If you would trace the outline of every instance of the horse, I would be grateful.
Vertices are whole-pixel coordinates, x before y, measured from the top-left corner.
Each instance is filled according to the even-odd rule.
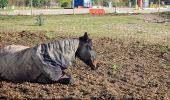
[[[96,61],[96,53],[93,46],[92,41],[93,40],[89,38],[89,36],[86,31],[83,36],[76,38],[72,38],[52,41],[48,43],[38,44],[32,47],[30,47],[19,45],[10,45],[0,49],[0,79],[2,79],[13,82],[30,82],[47,83],[56,82],[63,84],[73,84],[73,78],[68,74],[63,71],[68,68],[75,60],[76,57],[80,59],[81,60],[93,70],[96,70],[98,67]]]

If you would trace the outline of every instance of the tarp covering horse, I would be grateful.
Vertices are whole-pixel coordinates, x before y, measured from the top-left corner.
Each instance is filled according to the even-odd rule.
[[[50,79],[50,81],[59,82],[59,81],[63,75],[64,70],[68,68],[69,65],[74,61],[76,56],[86,63],[88,65],[93,69],[97,68],[95,63],[94,63],[96,59],[95,51],[94,51],[91,39],[88,36],[86,32],[83,37],[68,39],[63,40],[55,41],[45,44],[40,44],[32,47],[28,47],[19,45],[10,45],[0,49],[0,78],[3,79],[1,78],[14,82],[26,82],[24,81],[33,82],[37,82],[48,83]]]

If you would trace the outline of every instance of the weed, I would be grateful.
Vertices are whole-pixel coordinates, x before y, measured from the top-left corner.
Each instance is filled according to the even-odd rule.
[[[170,65],[166,65],[166,66],[163,67],[165,68],[170,68]]]
[[[41,26],[44,24],[44,17],[43,19],[42,15],[38,15],[36,19],[36,25]]]
[[[146,32],[141,31],[137,31],[136,34],[144,34]]]
[[[114,64],[112,64],[112,69],[115,70],[118,66]]]
[[[146,47],[145,46],[141,44],[140,45],[139,43],[138,48],[142,49]]]
[[[164,45],[165,49],[164,47],[163,51],[166,52],[170,51],[170,42],[166,42]]]
[[[50,32],[46,32],[48,33],[45,33],[45,37],[48,39],[51,39],[55,37],[56,36],[55,33]]]

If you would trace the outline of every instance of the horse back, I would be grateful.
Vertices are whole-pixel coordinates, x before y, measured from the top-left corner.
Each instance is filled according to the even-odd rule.
[[[13,53],[18,52],[25,49],[30,48],[28,46],[16,45],[9,45],[5,47],[0,49],[0,54],[5,53]]]

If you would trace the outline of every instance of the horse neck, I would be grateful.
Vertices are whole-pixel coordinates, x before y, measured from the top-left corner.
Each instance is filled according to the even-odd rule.
[[[74,60],[75,59],[75,55],[79,45],[79,39],[75,38],[76,39],[67,39],[63,40],[55,41],[50,44],[52,44],[56,46],[57,50],[61,50],[60,51],[63,55],[64,56],[69,60]]]

